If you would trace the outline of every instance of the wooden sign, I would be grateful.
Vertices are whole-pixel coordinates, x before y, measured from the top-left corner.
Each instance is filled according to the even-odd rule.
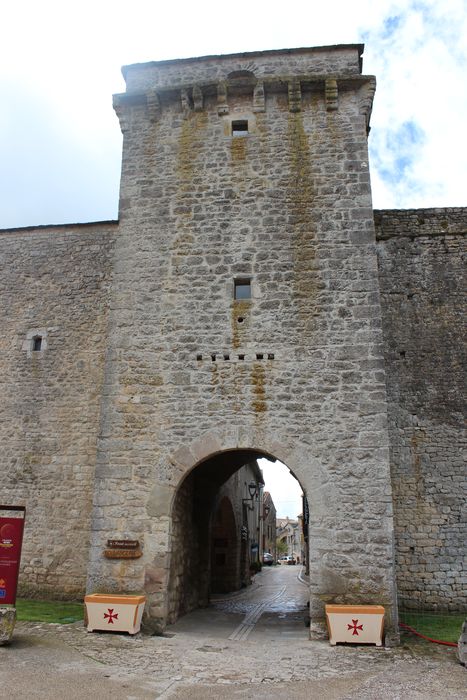
[[[111,549],[119,549],[130,550],[139,548],[139,540],[118,540],[108,539],[107,542],[107,547]]]
[[[142,551],[139,549],[104,549],[104,557],[111,559],[136,559],[142,556]]]

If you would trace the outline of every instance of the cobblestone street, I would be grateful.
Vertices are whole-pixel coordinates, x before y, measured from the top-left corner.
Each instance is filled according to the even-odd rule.
[[[305,625],[307,614],[307,587],[301,576],[303,567],[283,565],[275,567],[264,567],[262,573],[256,577],[254,584],[249,588],[234,595],[224,597],[214,596],[213,605],[207,610],[199,610],[183,618],[171,628],[170,632],[203,634],[225,637],[227,632],[228,640],[239,641],[247,639],[258,641],[285,639],[308,640],[308,631]]]
[[[252,587],[236,595],[218,597],[208,609],[195,611],[169,628],[165,637],[132,636],[112,633],[88,633],[81,623],[58,625],[38,623],[18,623],[11,646],[0,647],[0,682],[3,696],[13,700],[31,698],[42,700],[91,700],[110,698],[117,700],[157,699],[170,700],[221,698],[225,700],[237,698],[275,698],[291,700],[318,697],[322,700],[400,700],[442,699],[464,700],[467,677],[465,669],[456,662],[455,650],[426,643],[404,643],[398,648],[387,649],[370,646],[331,646],[326,642],[310,642],[304,620],[306,613],[306,587],[298,578],[301,567],[283,566],[262,570]]]

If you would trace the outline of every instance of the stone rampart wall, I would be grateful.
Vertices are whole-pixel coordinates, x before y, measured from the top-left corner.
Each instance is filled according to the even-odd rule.
[[[45,227],[0,231],[1,274],[0,279],[0,308],[2,332],[0,338],[0,474],[0,503],[25,505],[27,509],[19,593],[37,596],[71,597],[83,594],[89,552],[90,518],[105,350],[108,291],[110,280],[112,244],[116,223],[108,222],[100,224]],[[34,337],[41,338],[41,350],[33,350]]]
[[[467,534],[466,521],[467,485],[465,465],[466,434],[464,429],[465,403],[465,261],[467,222],[467,208],[375,212],[383,319],[390,422],[391,464],[394,496],[398,590],[401,603],[418,607],[464,609],[466,604],[466,580],[465,567]]]

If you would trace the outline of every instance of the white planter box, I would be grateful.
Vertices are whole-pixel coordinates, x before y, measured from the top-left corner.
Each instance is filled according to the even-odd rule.
[[[385,611],[383,606],[373,605],[358,606],[344,605],[325,605],[326,617],[329,634],[330,644],[334,645],[339,642],[365,644],[374,644],[377,646],[382,646],[382,640],[384,621],[384,615]]]
[[[145,603],[145,596],[127,595],[97,594],[85,595],[85,602],[87,618],[87,629],[90,633],[95,630],[100,630],[126,632],[133,634],[137,633],[140,629],[141,621]]]

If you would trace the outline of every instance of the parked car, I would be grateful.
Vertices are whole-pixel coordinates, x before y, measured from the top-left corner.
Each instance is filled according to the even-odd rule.
[[[280,564],[295,565],[296,563],[295,557],[284,555],[279,558],[278,563]]]
[[[267,552],[266,552],[264,553],[263,554],[263,564],[265,565],[269,565],[269,566],[273,565],[274,561],[274,559],[273,555]]]

